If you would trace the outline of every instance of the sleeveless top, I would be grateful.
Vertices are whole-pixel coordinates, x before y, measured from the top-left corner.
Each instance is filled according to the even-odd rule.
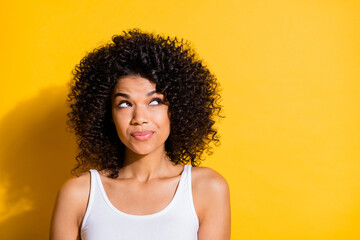
[[[192,197],[191,178],[191,165],[185,165],[179,181],[177,189],[173,198],[170,203],[162,210],[156,213],[147,215],[135,215],[124,213],[113,206],[106,194],[99,175],[98,171],[94,170],[90,170],[91,174],[91,182],[89,202],[87,208],[81,227],[81,239],[84,240],[173,240],[198,240],[197,234],[199,227],[199,222],[195,210]]]

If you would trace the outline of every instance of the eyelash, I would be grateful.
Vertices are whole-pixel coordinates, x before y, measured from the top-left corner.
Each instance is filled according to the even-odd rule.
[[[118,103],[117,106],[119,108],[124,108],[120,106],[125,103],[131,106],[131,104],[127,101],[122,101]]]
[[[150,102],[150,103],[154,101],[157,101],[158,103],[158,105],[163,104],[163,101],[159,98],[153,98]]]
[[[163,102],[160,98],[154,98],[150,100],[149,104],[153,102],[153,101],[157,101],[159,103],[156,105],[160,105],[164,103]],[[130,102],[126,101],[120,101],[117,105],[118,108],[124,108],[120,106],[121,104],[126,103],[131,106],[132,106]]]

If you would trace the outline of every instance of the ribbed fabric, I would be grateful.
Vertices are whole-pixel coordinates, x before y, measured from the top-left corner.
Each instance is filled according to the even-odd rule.
[[[99,173],[95,170],[90,170],[91,174],[91,186],[88,206],[85,214],[81,228],[81,239],[84,240],[197,240],[197,233],[199,228],[199,224],[193,202],[191,186],[191,165],[185,165],[175,194],[169,205],[159,212],[148,215],[133,215],[122,212],[113,206],[106,194],[101,181]]]

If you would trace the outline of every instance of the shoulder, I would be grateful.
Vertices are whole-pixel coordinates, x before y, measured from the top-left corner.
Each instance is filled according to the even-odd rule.
[[[79,225],[82,220],[82,218],[85,213],[90,192],[90,172],[84,173],[79,176],[74,177],[66,181],[59,190],[57,198],[55,211],[58,209],[65,213],[66,212],[71,212],[73,216]]]
[[[90,173],[84,173],[79,176],[71,178],[64,183],[60,190],[58,194],[53,213],[51,225],[50,238],[54,240],[61,239],[80,239],[79,235],[79,231],[82,220],[85,214],[89,197],[90,191]]]
[[[84,173],[79,176],[71,177],[73,178],[69,179],[64,183],[59,192],[59,196],[75,199],[77,199],[83,197],[84,195],[88,195],[88,194],[90,190],[90,173]]]
[[[214,170],[208,167],[193,167],[192,170],[192,180],[193,188],[199,188],[213,192],[222,193],[220,192],[225,192],[229,190],[229,188],[228,184],[226,180],[221,174]]]
[[[196,211],[200,222],[211,212],[210,210],[215,208],[218,209],[229,206],[230,202],[229,190],[229,186],[225,178],[221,174],[214,170],[210,168],[206,167],[192,167],[192,184],[193,198]],[[227,212],[227,209],[222,210]]]
[[[193,198],[195,209],[200,224],[198,235],[199,239],[230,239],[230,233],[231,217],[229,188],[228,183],[222,175],[213,169],[206,167],[194,167],[192,173]]]

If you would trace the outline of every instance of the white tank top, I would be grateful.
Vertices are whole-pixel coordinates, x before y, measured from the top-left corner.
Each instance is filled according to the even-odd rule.
[[[191,183],[191,165],[185,165],[175,194],[169,205],[162,210],[156,213],[148,215],[133,215],[122,212],[113,206],[106,194],[101,181],[99,173],[95,170],[90,170],[91,174],[91,182],[90,195],[88,205],[81,227],[81,239],[84,240],[173,240],[198,240],[197,236],[199,225],[193,202]]]

